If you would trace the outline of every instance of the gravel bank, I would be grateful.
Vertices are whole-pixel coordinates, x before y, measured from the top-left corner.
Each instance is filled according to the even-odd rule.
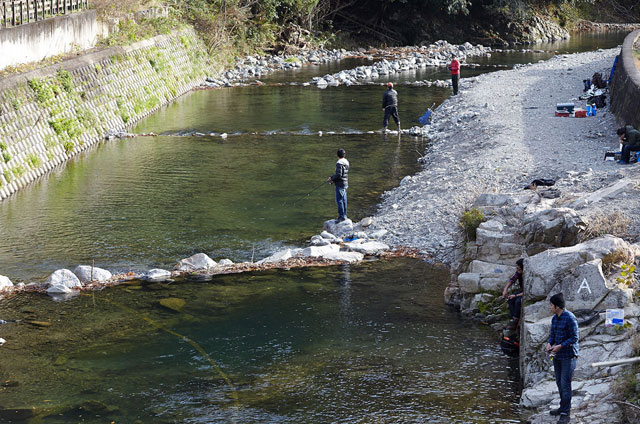
[[[578,108],[586,103],[577,99],[582,93],[583,79],[590,78],[594,72],[608,72],[619,49],[609,50],[557,56],[547,61],[483,75],[463,81],[461,94],[445,101],[436,111],[429,135],[433,140],[424,157],[424,169],[418,174],[405,178],[397,188],[385,193],[374,220],[374,227],[389,231],[382,241],[389,244],[417,248],[447,263],[455,244],[458,216],[481,192],[513,192],[522,190],[525,185],[538,178],[552,178],[563,196],[592,191],[611,184],[622,177],[637,175],[640,165],[621,166],[611,161],[603,161],[605,151],[618,148],[615,117],[606,108],[599,110],[596,117],[580,118],[566,118],[554,117],[556,102],[575,102]],[[639,201],[635,199],[616,205],[623,211],[637,210]]]

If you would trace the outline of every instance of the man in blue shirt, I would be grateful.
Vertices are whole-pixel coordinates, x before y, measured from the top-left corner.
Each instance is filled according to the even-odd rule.
[[[570,413],[572,393],[572,389],[571,385],[573,373],[575,369],[579,352],[579,333],[577,319],[573,314],[565,309],[565,303],[562,292],[554,295],[550,299],[550,310],[554,315],[552,319],[550,334],[546,348],[546,352],[550,354],[553,358],[553,362],[556,382],[560,395],[560,408],[549,411],[552,416],[560,416],[558,424],[565,424],[570,422]]]

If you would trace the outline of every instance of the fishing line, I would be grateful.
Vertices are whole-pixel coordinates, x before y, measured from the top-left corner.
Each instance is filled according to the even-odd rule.
[[[197,352],[201,354],[206,361],[209,362],[230,389],[234,405],[234,411],[232,420],[233,424],[237,422],[237,413],[239,409],[239,396],[233,383],[226,373],[222,370],[209,354],[196,342],[190,338],[168,328],[148,317],[131,308],[122,305],[106,298],[101,298],[106,302],[128,313],[140,316],[145,321],[150,325],[182,340],[190,344]]]

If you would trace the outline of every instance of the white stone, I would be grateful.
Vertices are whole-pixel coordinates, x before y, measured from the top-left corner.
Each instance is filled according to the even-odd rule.
[[[477,260],[473,260],[470,265],[470,272],[474,273],[483,274],[500,274],[504,275],[508,279],[516,270],[515,266],[511,266],[499,264],[490,263]]]
[[[107,270],[97,267],[93,267],[93,273],[92,271],[92,267],[87,265],[80,265],[75,268],[73,272],[78,278],[80,282],[84,283],[92,281],[103,281],[108,280],[112,277],[112,273]]]
[[[388,233],[388,231],[384,229],[379,229],[368,234],[369,238],[374,239],[378,239],[384,236]]]
[[[161,281],[165,281],[171,278],[172,274],[170,271],[158,268],[154,268],[144,273],[141,278],[150,281],[154,281],[156,282]]]
[[[307,257],[321,257],[328,254],[332,252],[337,252],[341,249],[338,245],[332,244],[324,246],[313,246],[303,249],[299,254],[300,256]]]
[[[79,279],[74,273],[67,269],[59,269],[50,275],[46,281],[47,287],[48,285],[47,292],[50,293],[71,293],[73,288],[80,287],[82,286]]]
[[[13,284],[8,277],[0,275],[0,291],[5,289],[8,288],[13,287]]]
[[[274,263],[282,261],[285,261],[291,258],[293,254],[291,249],[284,249],[286,250],[279,251],[268,257],[261,260],[257,262],[259,264]]]
[[[335,251],[323,255],[322,258],[324,259],[338,261],[343,261],[351,263],[362,261],[364,257],[363,253],[353,252]]]
[[[356,243],[350,242],[343,244],[348,250],[362,253],[366,255],[379,255],[381,252],[389,250],[389,246],[383,243],[375,241],[369,241],[362,243]]]
[[[227,258],[223,259],[222,258],[219,262],[218,260],[218,265],[223,266],[229,266],[234,264],[235,263],[231,260]]]
[[[526,388],[522,393],[520,401],[520,406],[524,408],[537,408],[551,403],[552,402],[557,391],[557,386],[555,381],[544,381],[532,387]]]
[[[199,253],[187,258],[183,259],[176,265],[174,269],[178,271],[189,272],[197,271],[202,270],[207,270],[216,266],[216,262],[207,255],[203,253]]]

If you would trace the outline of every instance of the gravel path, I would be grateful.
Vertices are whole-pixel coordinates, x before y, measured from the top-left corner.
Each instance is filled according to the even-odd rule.
[[[596,117],[578,118],[561,118],[554,115],[556,103],[575,102],[577,107],[584,107],[585,102],[577,99],[582,93],[583,79],[590,78],[594,72],[608,72],[619,49],[555,56],[547,61],[463,80],[461,94],[448,99],[436,110],[430,136],[434,141],[426,150],[424,169],[420,173],[404,179],[400,186],[384,194],[382,202],[374,218],[374,227],[389,231],[382,241],[390,244],[418,248],[445,262],[450,258],[460,213],[471,205],[476,195],[483,192],[518,192],[535,178],[552,178],[563,195],[592,191],[611,184],[622,177],[637,175],[640,165],[623,166],[603,159],[606,150],[617,150],[616,121],[607,108],[599,110]],[[634,199],[619,206],[624,211],[638,210],[640,201]]]

